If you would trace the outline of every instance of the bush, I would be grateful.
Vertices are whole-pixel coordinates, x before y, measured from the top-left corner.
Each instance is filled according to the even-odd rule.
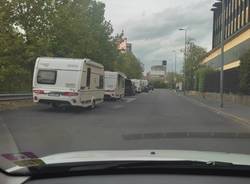
[[[11,65],[4,68],[2,66],[0,69],[1,73],[0,76],[0,84],[1,82],[0,89],[0,93],[21,92],[19,91],[31,91],[32,87],[32,74],[29,72],[18,66],[12,65]]]
[[[168,88],[168,86],[165,82],[158,80],[150,82],[153,84],[154,88],[164,89]]]
[[[195,77],[196,81],[195,79],[195,86],[194,86],[197,91],[204,92],[206,91],[208,84],[207,85],[208,77],[209,75],[215,72],[216,71],[212,68],[207,66],[206,66],[199,68],[196,72]]]
[[[242,56],[241,60],[240,71],[240,91],[244,94],[250,95],[250,49],[246,54]]]

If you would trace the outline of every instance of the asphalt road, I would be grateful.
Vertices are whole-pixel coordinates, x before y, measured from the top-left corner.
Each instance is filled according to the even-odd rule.
[[[111,150],[144,149],[167,149],[190,150],[215,151],[242,153],[250,154],[250,126],[230,119],[201,106],[194,102],[167,90],[156,90],[152,93],[142,94],[116,102],[107,102],[98,106],[95,110],[79,109],[72,109],[65,111],[57,111],[47,106],[39,105],[32,107],[11,111],[0,112],[0,120],[8,127],[16,141],[20,151],[31,151],[40,156],[64,152],[91,150]]]

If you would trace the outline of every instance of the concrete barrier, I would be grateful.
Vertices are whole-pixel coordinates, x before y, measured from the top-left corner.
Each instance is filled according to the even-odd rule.
[[[224,94],[224,101],[228,103],[230,103],[246,105],[250,106],[250,96],[244,95],[227,94]],[[220,100],[220,94],[218,93],[213,93],[203,92],[203,93],[195,91],[188,91],[188,95],[195,96],[199,96],[203,98],[205,98],[209,100],[213,100],[218,101]]]

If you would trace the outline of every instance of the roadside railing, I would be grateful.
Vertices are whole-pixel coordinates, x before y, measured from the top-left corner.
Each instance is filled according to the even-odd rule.
[[[0,101],[10,101],[21,100],[25,100],[32,99],[32,93],[14,93],[16,94],[11,93],[9,94],[0,94]]]

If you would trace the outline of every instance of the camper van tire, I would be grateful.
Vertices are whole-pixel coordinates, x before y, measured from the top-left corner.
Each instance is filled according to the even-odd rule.
[[[64,111],[70,108],[70,105],[61,103],[53,103],[51,104],[54,109],[59,110],[63,110]]]
[[[52,103],[51,106],[55,109],[59,109],[59,105],[56,103]]]

